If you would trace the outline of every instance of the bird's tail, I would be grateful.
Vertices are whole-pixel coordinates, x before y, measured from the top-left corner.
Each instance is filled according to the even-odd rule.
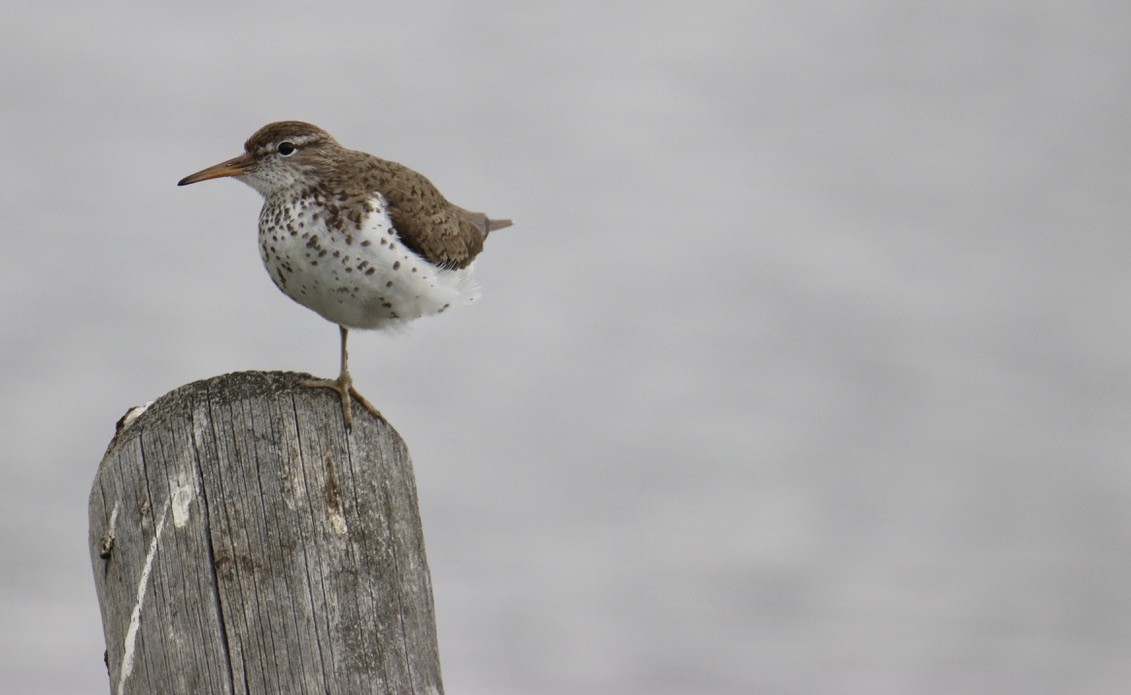
[[[464,214],[482,234],[484,238],[491,232],[500,229],[508,227],[514,224],[512,220],[506,219],[491,219],[486,214],[479,212],[474,212],[459,208]]]
[[[512,226],[514,224],[513,220],[507,219],[496,219],[486,218],[486,226],[487,232],[489,232]]]

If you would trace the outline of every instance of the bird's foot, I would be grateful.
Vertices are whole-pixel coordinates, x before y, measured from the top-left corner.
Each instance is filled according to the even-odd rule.
[[[350,381],[339,378],[338,380],[320,379],[306,380],[299,382],[298,386],[309,388],[327,388],[337,391],[340,397],[346,429],[352,428],[352,413],[350,397],[350,391],[352,388]]]
[[[349,388],[349,392],[353,398],[360,402],[363,407],[380,421],[388,424],[383,415],[366,399],[362,396],[358,390],[351,385]]]
[[[352,381],[346,374],[335,380],[321,379],[306,380],[299,382],[298,386],[310,388],[326,388],[334,390],[340,395],[344,420],[346,429],[350,429],[352,425],[352,417],[351,396],[359,401],[363,407],[381,421],[386,422],[382,414],[359,393],[352,385]]]

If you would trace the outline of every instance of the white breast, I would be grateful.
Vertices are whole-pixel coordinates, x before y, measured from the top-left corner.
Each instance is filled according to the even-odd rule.
[[[309,204],[296,207],[268,197],[260,214],[259,235],[261,257],[276,286],[291,298],[332,322],[351,328],[394,328],[420,317],[442,312],[450,307],[471,302],[479,295],[478,287],[471,277],[472,266],[455,270],[437,268],[420,257],[401,242],[393,228],[384,198],[377,195],[358,226],[341,215],[326,211],[334,205]]]

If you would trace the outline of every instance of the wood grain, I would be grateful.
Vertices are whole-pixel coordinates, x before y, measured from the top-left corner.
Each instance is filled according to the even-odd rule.
[[[90,548],[107,647],[107,662],[112,693],[442,693],[432,596],[410,457],[394,429],[357,407],[352,432],[344,429],[339,399],[332,391],[296,387],[306,374],[249,372],[231,374],[185,385],[155,402],[115,437],[100,466],[90,497]]]

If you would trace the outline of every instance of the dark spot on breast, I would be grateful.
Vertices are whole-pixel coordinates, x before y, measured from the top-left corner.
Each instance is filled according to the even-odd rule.
[[[392,267],[395,270],[400,268],[400,261],[395,261]]]
[[[375,272],[375,268],[371,267],[365,271],[365,275],[371,275]]]
[[[371,241],[369,240],[365,240],[361,242],[361,246],[366,247],[367,247],[371,245]]]
[[[394,281],[390,280],[388,281],[387,281],[385,286],[388,288],[388,287],[392,287]]]

